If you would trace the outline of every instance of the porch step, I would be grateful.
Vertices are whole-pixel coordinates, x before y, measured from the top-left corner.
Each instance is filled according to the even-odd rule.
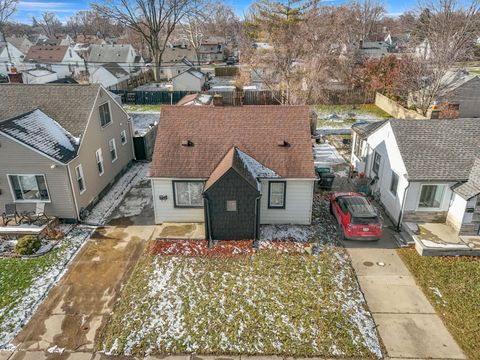
[[[415,244],[414,240],[407,232],[403,231],[402,231],[399,233],[394,234],[394,238],[396,242],[399,247],[407,247],[412,246]]]

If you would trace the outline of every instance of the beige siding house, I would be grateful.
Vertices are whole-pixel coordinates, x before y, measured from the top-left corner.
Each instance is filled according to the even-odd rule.
[[[131,126],[128,116],[114,99],[109,92],[99,85],[66,85],[62,84],[40,85],[9,84],[0,86],[0,147],[0,212],[4,210],[5,204],[16,203],[19,210],[30,209],[38,202],[46,202],[45,212],[49,215],[71,220],[80,220],[84,210],[92,206],[130,164],[134,157]]]

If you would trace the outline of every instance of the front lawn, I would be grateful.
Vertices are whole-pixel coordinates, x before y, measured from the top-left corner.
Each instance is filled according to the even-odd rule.
[[[327,200],[316,198],[314,205],[314,224],[310,226],[267,226],[262,228],[262,239],[259,250],[253,250],[251,241],[225,241],[208,250],[206,241],[159,240],[152,242],[137,266],[110,318],[97,340],[97,348],[109,354],[135,355],[158,354],[224,354],[342,357],[381,357],[381,351],[375,325],[367,307],[345,250],[336,244],[336,228],[329,214]],[[315,246],[322,251],[317,255],[311,254]]]
[[[61,275],[66,265],[84,241],[91,234],[91,229],[81,227],[77,227],[63,240],[61,245],[47,254],[36,258],[25,259],[17,258],[0,258],[0,349],[6,347],[43,299],[45,295]]]
[[[413,249],[398,249],[399,253],[415,278],[453,336],[468,357],[472,359],[480,359],[480,259],[470,257],[422,257]]]

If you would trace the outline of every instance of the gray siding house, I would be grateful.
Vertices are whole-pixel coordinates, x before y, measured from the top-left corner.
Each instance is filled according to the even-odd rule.
[[[422,223],[446,223],[456,230],[459,235],[480,235],[480,132],[477,119],[410,120],[392,120],[353,126],[353,139],[351,161],[354,167],[371,180],[371,188],[376,198],[380,200],[387,213],[398,226],[405,222]]]
[[[257,239],[260,224],[311,224],[314,182],[316,178],[314,168],[311,133],[315,118],[307,106],[253,106],[233,107],[211,106],[167,106],[162,108],[162,118],[159,126],[151,168],[151,176],[156,223],[182,222],[203,223],[210,240]]]
[[[129,165],[134,157],[131,125],[128,116],[108,91],[99,85],[72,85],[58,84],[38,85],[6,84],[0,86],[0,147],[0,208],[2,212],[6,203],[16,203],[19,210],[31,210],[33,205],[38,202],[46,202],[45,211],[47,215],[70,220],[77,220],[81,218],[83,210],[92,206]]]

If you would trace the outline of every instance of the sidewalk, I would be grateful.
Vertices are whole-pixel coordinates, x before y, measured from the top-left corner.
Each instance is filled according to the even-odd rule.
[[[385,228],[385,234],[383,239],[377,242],[359,242],[345,241],[344,244],[350,256],[361,287],[387,352],[386,357],[393,358],[411,358],[422,359],[426,358],[461,359],[467,359],[447,330],[431,305],[398,255],[395,249],[395,244],[391,228]]]

